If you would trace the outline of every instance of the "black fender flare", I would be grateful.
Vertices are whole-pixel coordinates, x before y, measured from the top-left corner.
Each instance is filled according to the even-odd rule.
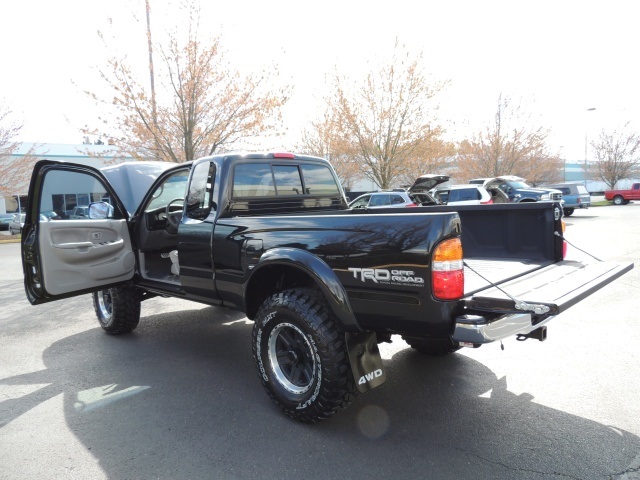
[[[350,304],[346,291],[334,272],[323,260],[305,250],[287,247],[270,249],[262,255],[243,285],[243,291],[248,292],[251,288],[252,279],[263,269],[270,266],[279,265],[296,268],[310,277],[323,294],[329,306],[337,318],[343,330],[351,332],[362,332],[363,330],[357,321]],[[246,298],[245,300],[245,312],[246,308]]]

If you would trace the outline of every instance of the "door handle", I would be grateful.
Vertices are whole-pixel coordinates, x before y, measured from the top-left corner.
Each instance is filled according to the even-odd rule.
[[[88,248],[93,246],[94,244],[91,242],[87,241],[85,242],[73,242],[69,243],[53,244],[53,247],[57,248],[66,249]]]

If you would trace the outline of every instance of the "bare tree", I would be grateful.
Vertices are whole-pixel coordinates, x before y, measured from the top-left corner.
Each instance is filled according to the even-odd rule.
[[[429,83],[422,69],[421,56],[412,57],[396,42],[394,55],[388,63],[368,74],[363,82],[350,83],[346,77],[334,74],[330,85],[332,92],[326,99],[330,116],[335,123],[334,135],[341,139],[342,153],[350,155],[359,166],[361,173],[382,188],[389,188],[422,170],[416,168],[447,154],[439,151],[443,130],[436,122],[435,114],[437,107],[432,100],[444,87],[445,83]]]
[[[108,63],[109,69],[100,73],[112,90],[113,98],[108,103],[115,107],[116,116],[102,120],[112,133],[119,131],[118,146],[121,153],[137,158],[150,158],[174,162],[180,162],[232,149],[242,140],[277,131],[280,109],[289,100],[290,87],[275,88],[273,80],[278,73],[274,68],[257,75],[242,76],[226,59],[219,36],[207,44],[198,37],[199,11],[193,7],[190,11],[187,41],[181,44],[176,34],[170,35],[167,43],[155,47],[161,60],[154,67],[154,74],[160,85],[155,85],[155,95],[147,90],[135,77],[125,58],[111,58]],[[100,100],[97,95],[87,91],[95,100]]]
[[[302,133],[301,141],[295,149],[300,152],[325,158],[330,161],[338,176],[343,186],[347,190],[351,190],[356,182],[364,177],[360,165],[358,161],[357,152],[352,151],[348,142],[345,142],[343,137],[337,134],[337,126],[334,118],[331,117],[331,113],[328,110],[320,120],[311,122],[310,126],[304,129]]]
[[[26,193],[16,191],[16,188],[27,190],[23,186],[28,182],[34,164],[37,159],[33,153],[33,148],[17,157],[16,153],[21,144],[14,139],[19,136],[24,124],[12,119],[12,111],[7,107],[0,104],[0,196],[9,196],[20,193]]]
[[[559,156],[551,153],[547,141],[550,131],[538,126],[532,126],[529,117],[520,105],[513,105],[510,99],[501,95],[498,100],[498,104],[493,122],[471,138],[461,142],[458,149],[458,169],[457,174],[460,178],[467,179],[478,177],[493,177],[503,175],[517,175],[525,178],[533,185],[560,181],[563,164]]]
[[[420,147],[420,152],[415,154],[406,162],[403,172],[399,177],[401,184],[405,186],[413,184],[417,177],[426,174],[452,174],[455,170],[455,145],[441,138],[445,130],[438,128],[436,132],[430,132],[430,137],[425,138]]]
[[[630,126],[628,123],[621,129],[609,132],[602,130],[598,139],[592,142],[591,145],[595,152],[596,160],[597,175],[610,189],[614,189],[619,180],[636,177],[640,175],[640,135],[630,130]]]

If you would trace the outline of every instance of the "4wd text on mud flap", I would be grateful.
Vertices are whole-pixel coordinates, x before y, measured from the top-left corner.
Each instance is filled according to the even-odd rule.
[[[366,374],[360,377],[358,384],[362,385],[368,382],[369,382],[375,378],[381,377],[383,373],[381,369],[377,369],[374,371]]]

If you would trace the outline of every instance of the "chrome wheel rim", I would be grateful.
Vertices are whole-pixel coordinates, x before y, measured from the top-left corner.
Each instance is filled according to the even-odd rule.
[[[97,292],[98,307],[101,314],[103,318],[110,318],[112,311],[112,299],[111,294],[109,290],[105,290]]]

